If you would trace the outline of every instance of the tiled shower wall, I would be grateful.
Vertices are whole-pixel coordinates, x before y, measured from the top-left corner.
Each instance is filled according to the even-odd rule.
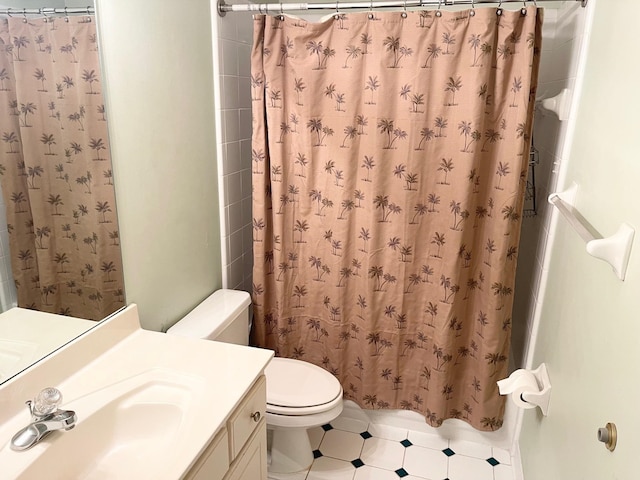
[[[9,241],[6,217],[6,206],[0,190],[0,312],[5,311],[17,305],[17,298],[9,254]]]
[[[563,158],[567,158],[568,130],[569,121],[560,121],[555,114],[537,107],[534,121],[533,144],[539,153],[539,164],[535,168],[537,215],[523,220],[516,281],[512,339],[513,365],[518,368],[526,366],[527,352],[536,328],[534,320],[542,302],[546,272],[543,259],[548,241],[552,208],[547,201],[548,194],[554,193],[560,164]],[[577,2],[563,2],[559,9],[545,9],[543,40],[537,99],[553,97],[566,87],[573,96],[578,74],[578,62],[585,33],[585,9]],[[572,111],[570,117],[576,114]]]
[[[217,118],[216,123],[218,170],[221,212],[221,231],[223,287],[251,291],[253,258],[252,254],[251,161],[251,134],[252,128],[250,78],[250,55],[253,23],[250,13],[231,13],[222,18],[214,11],[213,25],[217,27],[217,52],[214,47],[216,77]]]

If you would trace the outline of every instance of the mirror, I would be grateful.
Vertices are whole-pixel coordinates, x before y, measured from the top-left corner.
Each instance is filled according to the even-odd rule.
[[[6,83],[20,79],[10,97],[2,98],[2,103],[17,100],[14,124],[0,123],[0,146],[10,154],[24,146],[23,175],[26,179],[25,196],[30,199],[30,192],[41,190],[41,202],[56,211],[42,209],[40,220],[36,216],[40,207],[14,201],[13,197],[21,186],[9,190],[12,202],[2,200],[0,208],[0,308],[5,313],[0,314],[0,384],[6,380],[96,325],[99,321],[83,319],[81,304],[95,304],[95,310],[102,314],[85,317],[100,319],[119,309],[124,303],[124,290],[109,283],[107,288],[93,289],[82,281],[54,274],[70,272],[72,266],[81,278],[101,275],[111,282],[115,271],[122,273],[114,198],[97,194],[100,188],[113,188],[111,169],[102,162],[108,151],[108,135],[103,102],[95,87],[100,85],[100,66],[85,65],[74,37],[69,45],[55,43],[47,34],[48,29],[34,33],[24,31],[24,45],[44,58],[47,47],[59,56],[54,70],[55,54],[49,71],[37,61],[18,76],[23,61],[19,56],[20,46],[0,39],[0,46],[17,64],[3,70],[4,65],[0,64],[1,94],[12,90]],[[0,0],[0,10],[8,8],[17,10],[12,16],[22,18],[21,9],[79,7],[85,9],[93,4],[93,0]],[[70,145],[75,144],[84,148],[86,158],[99,169],[91,176],[74,165]],[[27,216],[15,217],[16,209],[28,212],[31,238],[35,237],[35,244],[24,245],[15,239]],[[109,234],[111,248],[118,251],[116,261],[96,254],[98,234],[106,239]],[[54,273],[53,280],[46,269],[31,269],[40,256],[50,257]],[[13,308],[21,290],[35,290],[34,300],[20,301],[30,308]],[[37,116],[58,119],[59,129],[44,124],[42,130],[35,130]],[[13,256],[17,250],[22,277],[12,277],[9,243]],[[38,173],[39,166],[27,162],[28,149],[38,150],[38,161],[46,168]],[[80,229],[81,221],[86,221],[91,215],[101,217],[88,233]],[[18,97],[32,76],[43,84],[29,91],[24,98]],[[5,155],[1,173],[9,175],[17,162]],[[89,129],[90,114],[102,123],[99,133]],[[71,71],[66,78],[75,78],[75,83],[64,83],[64,62]],[[69,301],[51,300],[47,291],[50,287],[52,296],[68,295]],[[72,190],[90,195],[80,201],[69,194]],[[61,222],[63,207],[68,210],[68,220]],[[71,111],[72,91],[79,100]],[[91,50],[97,50],[97,34],[93,36]],[[45,179],[54,177],[48,190],[44,186]],[[35,112],[21,106],[33,102]],[[40,307],[56,313],[33,311]],[[12,131],[18,131],[14,141],[10,138]],[[53,235],[61,230],[65,239]],[[102,105],[102,119],[97,113]],[[56,21],[61,22],[63,17],[56,15]],[[84,167],[80,160],[75,164]],[[103,204],[101,212],[97,204]],[[40,16],[26,16],[30,19]]]
[[[0,314],[0,383],[2,383],[68,342],[84,333],[98,323],[94,321],[81,319],[20,308],[12,308]]]

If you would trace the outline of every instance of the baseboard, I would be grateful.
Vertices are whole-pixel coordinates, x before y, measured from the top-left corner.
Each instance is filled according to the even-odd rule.
[[[507,402],[505,412],[503,427],[495,432],[484,432],[476,430],[464,421],[456,419],[447,419],[440,428],[434,428],[427,424],[423,416],[416,412],[404,410],[375,410],[363,409],[350,400],[345,400],[342,416],[371,423],[384,425],[431,434],[450,440],[462,440],[484,444],[510,451],[516,443],[513,438],[517,419],[517,409],[511,402]]]
[[[516,441],[513,445],[511,451],[512,467],[514,475],[514,480],[524,480],[524,476],[522,464],[520,451],[519,442]]]

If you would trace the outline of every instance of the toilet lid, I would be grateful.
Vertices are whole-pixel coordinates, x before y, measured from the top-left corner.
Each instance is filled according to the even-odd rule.
[[[342,395],[342,387],[336,378],[325,370],[313,364],[299,360],[277,357],[272,359],[265,369],[265,373],[267,380],[267,405],[291,408],[305,408],[324,405],[332,402]]]

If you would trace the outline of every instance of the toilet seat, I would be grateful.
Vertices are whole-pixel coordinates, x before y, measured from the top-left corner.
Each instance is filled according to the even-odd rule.
[[[316,414],[330,410],[342,402],[343,389],[337,379],[327,371],[313,364],[300,360],[277,357],[272,359],[264,371],[267,378],[267,411],[273,414],[288,416],[302,416]]]

